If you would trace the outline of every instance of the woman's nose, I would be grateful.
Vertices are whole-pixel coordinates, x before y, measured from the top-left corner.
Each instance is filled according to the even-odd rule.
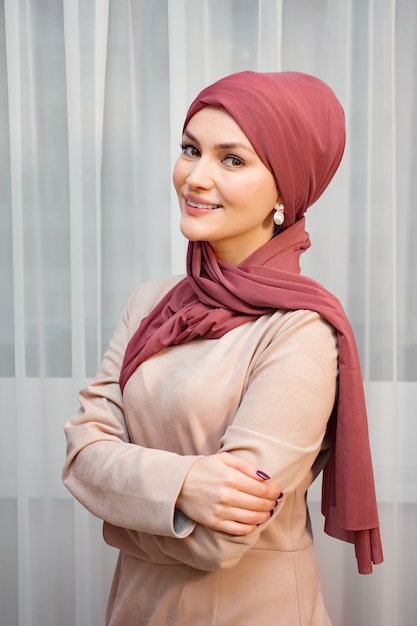
[[[213,169],[212,165],[208,160],[204,158],[200,158],[192,163],[188,175],[186,179],[186,183],[191,187],[196,188],[210,188],[213,184]]]

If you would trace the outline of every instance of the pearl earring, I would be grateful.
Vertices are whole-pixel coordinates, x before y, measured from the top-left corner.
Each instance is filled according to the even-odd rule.
[[[282,225],[284,222],[285,217],[284,216],[284,206],[283,204],[279,204],[277,209],[274,213],[273,218],[274,222],[278,227]]]

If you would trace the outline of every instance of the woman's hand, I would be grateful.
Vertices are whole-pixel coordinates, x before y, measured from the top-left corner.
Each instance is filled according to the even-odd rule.
[[[177,501],[176,506],[189,518],[209,528],[237,536],[244,536],[256,530],[257,526],[268,520],[278,500],[282,495],[280,488],[269,481],[267,475],[262,472],[257,473],[257,468],[247,461],[225,452],[200,458],[191,467],[185,479]]]

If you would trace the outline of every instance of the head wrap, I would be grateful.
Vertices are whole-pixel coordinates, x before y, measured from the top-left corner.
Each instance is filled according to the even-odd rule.
[[[317,78],[297,72],[271,73],[242,72],[224,78],[203,90],[192,103],[186,116],[185,127],[193,115],[206,105],[223,106],[240,126],[261,159],[274,175],[285,206],[285,230],[257,250],[239,267],[219,262],[208,242],[189,242],[187,258],[187,276],[174,287],[142,321],[127,347],[120,377],[121,389],[142,362],[166,347],[191,341],[196,338],[219,338],[233,328],[279,309],[307,309],[318,311],[337,331],[339,366],[338,397],[328,429],[332,442],[331,456],[323,471],[322,511],[325,517],[325,531],[332,536],[354,543],[360,573],[371,573],[373,563],[381,563],[382,555],[362,377],[357,347],[350,324],[338,300],[317,282],[300,274],[299,256],[310,244],[303,217],[306,210],[325,190],[340,163],[345,143],[345,133],[343,109],[332,90]]]
[[[249,140],[261,160],[274,176],[285,207],[284,229],[301,218],[305,212],[323,193],[336,171],[341,160],[345,145],[345,125],[343,108],[332,90],[322,81],[312,76],[297,72],[259,73],[246,71],[223,78],[203,90],[192,103],[185,118],[184,130],[193,115],[207,105],[221,106],[233,117]]]

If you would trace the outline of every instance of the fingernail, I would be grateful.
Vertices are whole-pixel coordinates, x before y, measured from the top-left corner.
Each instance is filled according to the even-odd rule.
[[[274,512],[274,510],[271,510],[270,512],[270,516],[271,518]]]
[[[264,480],[269,480],[270,478],[271,477],[264,472],[260,470],[259,470],[255,472],[258,476]]]
[[[282,491],[281,493],[276,500],[274,507],[275,509],[278,506],[280,498],[281,500],[283,496],[283,495]]]

